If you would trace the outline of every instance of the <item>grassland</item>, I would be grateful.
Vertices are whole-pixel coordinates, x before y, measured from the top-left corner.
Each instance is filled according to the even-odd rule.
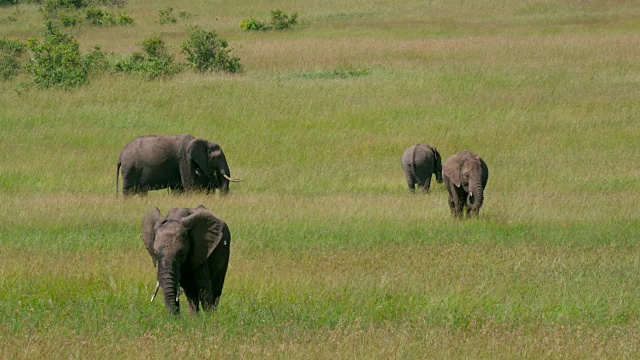
[[[640,27],[640,6],[634,1],[363,1],[196,1],[181,4],[131,0],[125,10],[137,21],[134,27],[82,27],[71,30],[85,52],[99,44],[104,51],[129,54],[146,35],[160,33],[179,58],[178,44],[186,38],[190,23],[216,30],[234,46],[246,72],[238,76],[183,73],[168,80],[150,81],[119,75],[94,76],[87,85],[72,91],[25,89],[23,77],[0,85],[0,358],[414,358],[635,358],[640,351]],[[141,216],[149,208],[188,207],[203,203],[227,221],[233,233],[231,263],[219,311],[197,316],[168,317],[161,302],[148,303],[156,273],[138,235]],[[115,163],[121,149],[130,139],[149,133],[164,134],[190,133],[219,142],[227,154],[233,175],[245,179],[226,197],[197,194],[175,197],[161,191],[128,200],[115,197]],[[484,156],[491,173],[480,221],[457,222],[450,219],[445,190],[438,183],[428,196],[410,196],[405,186],[399,158],[406,147],[423,141],[436,145],[445,158],[465,148]],[[289,32],[248,33],[240,31],[239,22],[249,16],[266,18],[271,8],[300,12],[301,27]],[[0,34],[16,39],[39,36],[44,26],[36,6],[23,5],[17,22],[4,20],[15,8],[0,6]],[[174,25],[159,25],[157,10],[170,5],[193,16]],[[335,70],[367,68],[370,75],[343,79],[331,76]]]

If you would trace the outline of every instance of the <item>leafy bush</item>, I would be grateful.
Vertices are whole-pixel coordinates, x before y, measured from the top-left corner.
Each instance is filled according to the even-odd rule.
[[[28,39],[27,45],[32,54],[31,58],[27,65],[27,69],[32,75],[35,83],[40,87],[47,88],[55,86],[59,86],[66,89],[84,84],[87,80],[87,70],[84,65],[84,62],[80,54],[78,42],[70,36],[61,32],[50,20],[46,25],[47,28],[44,34],[44,42],[41,43],[34,38]]]
[[[176,23],[177,22],[177,18],[173,15],[173,8],[171,7],[166,7],[168,8],[160,9],[159,12],[160,20],[160,24],[172,23]]]
[[[4,37],[0,39],[0,79],[8,80],[16,76],[20,70],[20,63],[19,59],[23,52],[24,52],[25,46],[22,42],[15,40],[10,40]]]
[[[0,6],[7,6],[14,5],[18,3],[18,0],[0,0]]]
[[[294,12],[290,16],[278,9],[274,9],[276,10],[271,10],[271,23],[272,27],[276,30],[283,30],[291,28],[297,24],[297,18],[298,14]]]
[[[151,79],[175,74],[180,70],[178,66],[174,64],[174,60],[172,56],[168,54],[166,47],[164,43],[159,36],[151,36],[140,43],[146,55],[139,52],[135,52],[127,59],[119,61],[115,64],[115,70],[119,72],[131,73],[145,76]]]
[[[230,55],[231,49],[228,48],[228,44],[226,40],[219,38],[215,31],[206,31],[196,27],[191,33],[189,39],[181,44],[182,52],[186,54],[189,65],[196,69],[202,73],[208,71],[226,71],[232,73],[236,73],[241,71],[241,65],[238,58]]]
[[[99,72],[106,71],[109,67],[109,62],[106,54],[101,50],[99,46],[95,46],[93,50],[83,58],[84,62],[84,66],[88,73]]]
[[[56,16],[60,23],[63,27],[72,27],[78,24],[82,21],[80,16],[77,12],[73,12],[59,11]]]
[[[41,3],[41,10],[45,15],[45,17],[50,18],[56,15],[62,9],[79,9],[87,6],[88,2],[85,0],[43,0]]]
[[[88,22],[93,25],[112,25],[116,23],[111,14],[100,9],[90,8],[85,11],[85,17]]]
[[[129,25],[134,23],[134,19],[130,17],[127,13],[123,12],[119,14],[116,19],[115,22],[117,25]]]
[[[253,17],[248,18],[241,21],[240,26],[243,30],[248,31],[265,31],[269,29],[269,25]]]
[[[274,29],[277,30],[281,30],[290,29],[297,25],[297,19],[298,15],[297,13],[293,13],[289,16],[281,10],[277,9],[271,11],[271,20],[269,24],[252,17],[242,20],[240,26],[243,30],[248,31],[265,31]]]

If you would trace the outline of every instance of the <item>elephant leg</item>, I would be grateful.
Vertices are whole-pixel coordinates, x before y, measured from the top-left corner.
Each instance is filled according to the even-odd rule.
[[[219,302],[221,296],[224,283],[226,275],[227,267],[227,263],[225,263],[222,269],[219,269],[214,277],[212,277],[212,288],[214,300],[214,304],[213,306],[215,310]]]
[[[212,284],[207,264],[205,263],[198,272],[197,281],[199,290],[198,294],[198,298],[201,303],[204,310],[210,310],[214,308],[214,300],[212,288]]]
[[[424,182],[421,186],[420,189],[423,193],[428,193],[430,189],[431,180],[431,176],[429,176]]]
[[[415,193],[415,182],[413,178],[410,174],[406,173],[405,176],[407,185],[411,193]]]
[[[197,313],[199,310],[199,302],[198,298],[199,290],[197,282],[192,273],[184,272],[181,281],[181,286],[187,299],[189,309],[190,313]]]
[[[452,213],[456,218],[462,218],[463,212],[464,202],[457,190],[456,192],[451,195],[453,204]]]

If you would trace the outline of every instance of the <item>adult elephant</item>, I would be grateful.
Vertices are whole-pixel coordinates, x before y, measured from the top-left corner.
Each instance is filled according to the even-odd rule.
[[[478,217],[481,206],[482,207],[484,199],[484,192],[488,179],[489,174],[487,165],[481,157],[469,151],[465,150],[448,158],[443,165],[443,176],[444,184],[449,194],[448,202],[453,216],[462,219],[463,209],[466,205],[467,211],[467,216]]]
[[[415,193],[415,186],[418,185],[419,190],[425,193],[429,191],[430,188],[432,175],[435,174],[437,183],[442,183],[442,167],[441,156],[436,148],[428,144],[417,144],[406,149],[402,156],[402,165],[405,175],[407,184],[411,192]]]
[[[231,234],[226,223],[206,208],[201,205],[195,208],[175,208],[170,210],[167,216],[163,217],[157,208],[146,213],[142,222],[142,240],[157,269],[158,284],[154,293],[161,287],[163,291],[166,310],[172,314],[179,314],[179,289],[182,288],[188,301],[189,308],[192,313],[198,312],[200,305],[206,310],[214,310],[217,306],[223,289],[230,253]]]
[[[123,195],[144,194],[150,190],[169,188],[179,190],[188,190],[200,187],[205,187],[209,189],[219,189],[225,195],[229,190],[229,183],[241,180],[230,178],[230,170],[224,153],[219,145],[201,138],[196,138],[189,134],[169,136],[148,135],[139,137],[126,144],[118,157],[116,179],[116,195],[118,191],[118,180],[120,169],[122,167],[123,189]]]

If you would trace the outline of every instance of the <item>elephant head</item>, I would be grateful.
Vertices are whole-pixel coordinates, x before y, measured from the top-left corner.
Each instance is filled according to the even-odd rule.
[[[457,188],[463,190],[462,193],[466,194],[466,199],[460,199],[466,201],[467,208],[473,215],[477,215],[484,201],[484,191],[488,178],[488,168],[482,158],[470,152],[465,150],[451,157],[445,162],[443,172],[451,184]]]
[[[159,285],[163,289],[165,305],[168,312],[174,314],[179,313],[179,304],[178,300],[180,286],[184,288],[189,299],[190,293],[195,293],[196,304],[204,286],[194,285],[203,274],[208,277],[207,266],[208,259],[219,244],[225,233],[226,224],[202,206],[194,209],[172,209],[166,218],[161,215],[160,211],[156,208],[146,213],[142,222],[142,239],[157,268],[157,277]],[[209,301],[215,306],[213,300]]]
[[[238,179],[231,178],[228,164],[224,153],[219,145],[201,138],[192,138],[186,145],[186,149],[185,164],[181,164],[187,169],[184,172],[187,176],[185,183],[189,188],[200,184],[203,182],[197,179],[198,176],[195,170],[199,169],[208,180],[208,185],[205,187],[210,190],[220,189],[221,193],[226,194],[229,190],[229,183],[242,181]]]

